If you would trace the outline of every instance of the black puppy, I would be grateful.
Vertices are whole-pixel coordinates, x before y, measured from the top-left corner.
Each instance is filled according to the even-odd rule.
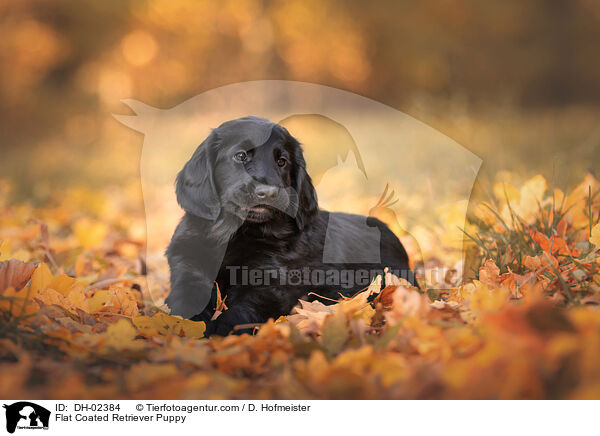
[[[341,294],[349,296],[365,288],[387,266],[414,284],[414,276],[410,270],[407,253],[398,239],[385,224],[374,218],[319,210],[315,190],[306,169],[300,144],[286,129],[263,118],[246,117],[224,123],[213,131],[198,148],[177,177],[176,191],[179,204],[186,212],[175,232],[167,252],[171,273],[171,291],[166,301],[173,314],[207,322],[207,334],[227,335],[236,325],[260,323],[289,313],[300,298],[310,299],[319,298],[309,292],[335,300]],[[216,281],[229,309],[212,321],[216,302]]]

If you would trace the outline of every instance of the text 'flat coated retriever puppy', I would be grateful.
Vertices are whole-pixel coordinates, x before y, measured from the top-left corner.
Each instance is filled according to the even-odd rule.
[[[172,314],[207,322],[207,334],[226,335],[239,325],[256,324],[288,314],[300,298],[314,300],[320,296],[335,300],[341,295],[350,296],[364,289],[386,267],[416,285],[405,250],[399,240],[385,224],[375,218],[320,210],[299,142],[281,126],[259,117],[247,117],[226,122],[212,132],[198,148],[177,177],[176,188],[177,200],[185,212],[174,234],[167,253],[171,274],[171,291],[166,301]],[[212,321],[217,302],[215,281],[229,309]],[[235,333],[252,331],[246,326]],[[325,305],[331,301],[320,299]]]

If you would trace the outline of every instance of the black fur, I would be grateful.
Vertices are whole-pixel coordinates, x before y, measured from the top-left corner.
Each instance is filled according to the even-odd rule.
[[[320,271],[330,272],[334,282],[336,271],[346,275],[356,271],[380,271],[387,267],[407,273],[406,278],[416,284],[409,268],[408,256],[401,243],[385,224],[374,218],[319,210],[315,190],[308,174],[300,145],[283,127],[258,117],[248,117],[225,123],[215,130],[200,146],[178,176],[176,189],[178,201],[186,213],[175,232],[167,252],[171,273],[171,292],[166,302],[174,314],[207,322],[207,334],[226,335],[237,325],[259,323],[288,314],[300,298],[311,300],[317,298],[311,291],[324,297],[338,300],[340,292],[348,297],[366,287],[372,278],[372,274],[350,283],[334,283],[311,278],[311,274]],[[272,281],[262,279],[261,283],[244,281],[244,271],[277,271]],[[212,321],[216,303],[216,281],[228,307],[216,320]],[[247,156],[243,162],[238,159],[240,150]],[[369,248],[379,259],[369,258]],[[303,277],[297,284],[298,270]],[[290,278],[280,282],[287,272]],[[328,257],[336,261],[326,263]]]

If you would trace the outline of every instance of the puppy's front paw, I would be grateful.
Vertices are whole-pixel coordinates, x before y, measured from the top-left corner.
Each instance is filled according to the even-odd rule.
[[[218,322],[218,320],[211,321],[206,321],[206,328],[204,334],[205,337],[216,336],[226,336],[233,330],[233,326],[222,322]]]
[[[207,329],[205,334],[208,336],[212,335],[221,336],[226,336],[233,331],[234,325],[229,322],[221,317],[220,317],[215,320],[211,321],[207,324]],[[210,329],[208,328],[210,324]]]
[[[251,334],[253,333],[253,328],[234,329],[234,327],[239,325],[248,324],[249,322],[245,317],[241,316],[233,310],[229,310],[222,313],[219,317],[214,320],[207,322],[207,327],[205,332],[205,336],[215,335],[222,336],[226,336],[232,332],[238,335],[246,333]]]

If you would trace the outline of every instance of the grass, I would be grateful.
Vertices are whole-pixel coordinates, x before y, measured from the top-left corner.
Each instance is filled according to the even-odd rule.
[[[586,200],[584,213],[587,219],[587,225],[578,227],[566,223],[567,215],[575,205],[565,206],[565,195],[558,205],[554,192],[551,197],[551,201],[537,202],[538,210],[533,221],[528,223],[525,219],[517,214],[510,202],[508,193],[504,189],[504,198],[502,202],[493,197],[483,205],[493,219],[487,221],[471,214],[470,219],[477,229],[475,233],[463,229],[464,234],[477,246],[481,259],[472,266],[471,275],[479,280],[479,267],[485,260],[490,259],[499,267],[501,273],[512,273],[523,275],[533,272],[524,262],[526,258],[542,256],[547,262],[548,267],[542,272],[548,280],[546,291],[551,294],[556,284],[560,286],[569,303],[580,304],[582,296],[600,289],[596,272],[597,262],[587,262],[588,257],[597,249],[585,240],[591,236],[592,228],[600,222],[600,211],[594,215],[594,205],[600,197],[600,190],[593,191],[590,185]],[[559,240],[564,240],[571,247],[580,249],[577,255],[558,253],[559,249],[553,245]],[[533,236],[537,231],[550,239],[550,249],[545,251]],[[498,210],[502,204],[506,205],[510,215],[510,222],[506,220]],[[558,260],[557,264],[553,261],[552,256]]]

